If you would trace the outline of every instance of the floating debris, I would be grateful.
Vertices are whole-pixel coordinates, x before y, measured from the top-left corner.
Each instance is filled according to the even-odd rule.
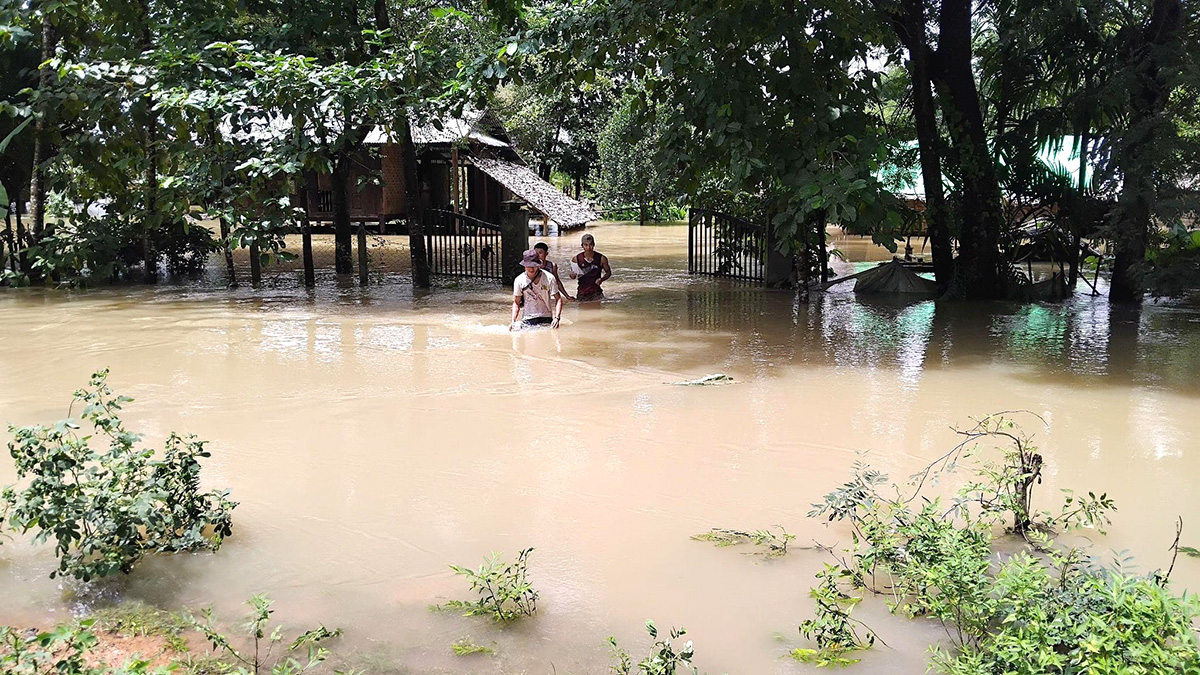
[[[724,374],[710,374],[694,380],[677,382],[672,384],[682,386],[703,386],[717,384],[728,384],[734,381],[732,377]]]

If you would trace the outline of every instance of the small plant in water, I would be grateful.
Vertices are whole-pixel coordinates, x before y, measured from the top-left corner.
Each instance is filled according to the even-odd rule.
[[[457,656],[466,656],[480,654],[495,654],[495,649],[485,646],[476,644],[468,638],[462,638],[451,645],[453,653]]]
[[[247,601],[252,610],[245,625],[246,636],[250,641],[251,647],[245,651],[234,648],[232,639],[219,631],[211,609],[203,610],[202,621],[190,616],[190,623],[205,635],[213,650],[234,663],[235,667],[223,671],[229,673],[235,672],[241,675],[261,675],[266,672],[275,675],[299,675],[316,667],[325,661],[331,653],[322,645],[325,641],[341,635],[341,629],[330,630],[323,626],[304,632],[289,643],[284,643],[283,626],[278,625],[268,634],[266,630],[272,612],[272,601],[265,595],[255,595]],[[278,654],[277,649],[282,646],[284,651]]]
[[[681,647],[676,647],[674,643],[687,633],[683,628],[672,628],[667,639],[659,639],[658,629],[653,621],[647,621],[645,625],[651,639],[655,640],[648,656],[635,664],[632,655],[620,646],[613,637],[608,637],[613,663],[609,670],[616,675],[675,675],[679,673],[690,673],[698,675],[700,671],[691,663],[694,653],[694,645],[690,639]]]
[[[718,528],[713,528],[708,532],[692,536],[693,540],[713,542],[717,547],[726,547],[749,543],[763,548],[762,555],[769,558],[785,555],[788,550],[789,543],[795,539],[795,535],[790,534],[781,526],[777,525],[773,527],[778,533],[772,530],[765,529],[746,531]]]
[[[469,579],[471,590],[479,595],[476,601],[451,601],[440,607],[461,610],[466,616],[487,615],[498,621],[506,622],[535,614],[538,595],[528,579],[528,558],[533,549],[528,547],[520,552],[515,562],[505,563],[498,554],[493,553],[475,570],[454,565],[449,566],[455,573]]]
[[[146,553],[217,550],[232,530],[231,513],[236,503],[228,499],[228,491],[200,489],[200,459],[210,457],[203,440],[171,433],[162,454],[156,458],[152,450],[135,447],[142,437],[124,427],[118,412],[133,399],[113,394],[107,383],[107,369],[91,375],[90,387],[74,393],[74,403],[84,404],[79,416],[92,425],[93,434],[79,435],[80,424],[68,418],[49,427],[39,425],[8,429],[14,438],[8,445],[20,484],[6,488],[0,498],[0,509],[12,528],[20,532],[33,532],[36,543],[54,539],[60,567],[50,575],[66,574],[84,581],[121,572],[128,573]],[[93,441],[107,440],[107,449],[93,448]]]
[[[856,663],[859,659],[846,657],[846,654],[871,648],[876,640],[875,634],[859,621],[849,616],[852,610],[863,598],[844,593],[838,584],[847,574],[838,566],[826,565],[825,570],[817,575],[820,583],[809,592],[816,604],[816,617],[801,622],[799,629],[802,636],[816,643],[817,649],[797,648],[790,653],[793,658],[822,667],[831,665],[842,666]],[[858,635],[861,628],[863,635]]]

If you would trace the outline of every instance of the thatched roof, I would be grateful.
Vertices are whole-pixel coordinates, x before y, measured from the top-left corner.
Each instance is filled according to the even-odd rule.
[[[597,215],[587,206],[564,194],[554,186],[545,181],[527,166],[504,160],[476,156],[471,159],[475,166],[527,202],[535,209],[557,223],[562,230],[576,227],[598,219]]]

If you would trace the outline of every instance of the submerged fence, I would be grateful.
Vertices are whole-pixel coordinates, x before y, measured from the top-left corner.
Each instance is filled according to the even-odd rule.
[[[504,276],[501,261],[501,227],[460,213],[442,210],[426,211],[426,253],[432,275],[501,280]]]
[[[688,214],[688,273],[759,282],[764,282],[766,275],[766,264],[768,247],[766,226],[748,221],[729,214],[711,210],[692,208]]]

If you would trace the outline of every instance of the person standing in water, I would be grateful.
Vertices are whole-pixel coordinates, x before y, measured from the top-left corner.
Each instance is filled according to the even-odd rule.
[[[536,250],[529,250],[524,253],[522,263],[525,271],[514,280],[512,309],[510,330],[530,326],[549,325],[553,328],[558,328],[563,306],[563,299],[559,292],[557,281],[553,275],[543,269],[543,265]],[[522,322],[518,325],[517,318],[523,311]]]
[[[613,275],[607,257],[600,253],[595,251],[595,241],[592,234],[583,234],[581,241],[583,251],[575,256],[572,261],[577,270],[573,269],[571,273],[571,278],[578,279],[577,300],[581,302],[600,300],[604,298],[601,284]]]
[[[548,245],[542,242],[538,242],[534,248],[538,255],[543,265],[543,269],[551,273],[556,280],[558,289],[561,295],[568,301],[576,300],[565,289],[557,264],[548,259]]]

